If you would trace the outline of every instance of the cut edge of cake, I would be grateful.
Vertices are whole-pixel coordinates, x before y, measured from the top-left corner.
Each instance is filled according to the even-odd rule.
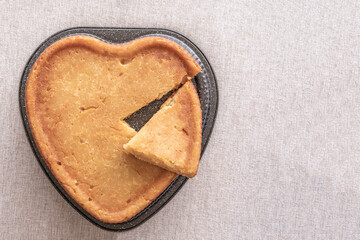
[[[187,81],[184,85],[177,90],[174,94],[167,99],[160,109],[140,130],[128,143],[123,146],[125,151],[133,155],[139,159],[176,173],[190,178],[194,177],[197,173],[200,158],[201,148],[202,126],[202,116],[199,97],[194,86],[191,81]],[[174,124],[166,122],[164,120],[174,121]],[[164,126],[165,122],[169,124]]]

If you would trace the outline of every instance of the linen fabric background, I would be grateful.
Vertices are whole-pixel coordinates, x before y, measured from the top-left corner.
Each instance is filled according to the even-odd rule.
[[[0,239],[360,239],[360,2],[355,0],[303,1],[294,0],[286,1],[117,1],[0,1],[0,218]],[[151,27],[166,28],[182,33],[193,41],[207,56],[216,74],[219,88],[219,109],[213,134],[201,161],[198,176],[189,180],[172,201],[146,223],[130,231],[117,233],[105,231],[91,224],[67,204],[53,187],[39,166],[26,137],[19,111],[18,88],[23,69],[30,56],[42,41],[58,31],[75,26]]]

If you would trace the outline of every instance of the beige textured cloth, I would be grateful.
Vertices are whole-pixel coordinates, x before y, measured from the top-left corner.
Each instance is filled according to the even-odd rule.
[[[10,1],[0,0],[0,235],[0,239],[360,239],[360,2],[355,0],[303,1],[173,1]],[[186,35],[201,48],[214,68],[218,81],[220,96],[218,116],[212,136],[201,162],[198,175],[189,181],[170,203],[147,222],[135,229],[126,232],[114,233],[100,229],[90,223],[69,206],[56,191],[40,168],[26,139],[18,108],[18,88],[21,75],[28,58],[42,41],[57,31],[75,26],[158,27],[171,29]]]

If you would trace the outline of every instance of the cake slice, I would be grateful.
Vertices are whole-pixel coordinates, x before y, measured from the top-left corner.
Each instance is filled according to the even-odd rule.
[[[124,147],[125,151],[132,154],[139,159],[176,173],[190,178],[195,176],[197,172],[200,156],[201,149],[202,125],[202,118],[199,98],[192,82],[188,81],[173,95],[162,105],[160,109],[140,130]]]

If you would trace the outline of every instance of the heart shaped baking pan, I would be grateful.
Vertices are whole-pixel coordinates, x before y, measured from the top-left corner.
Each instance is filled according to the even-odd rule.
[[[84,217],[94,224],[104,229],[114,231],[121,231],[131,229],[143,223],[163,207],[179,190],[186,182],[187,178],[183,176],[176,177],[168,187],[142,211],[127,221],[119,223],[109,223],[98,220],[81,207],[65,190],[58,181],[49,168],[40,153],[33,136],[29,123],[25,101],[25,92],[27,80],[30,72],[37,59],[45,49],[55,42],[63,38],[76,35],[86,35],[94,37],[106,42],[114,44],[122,44],[140,38],[148,36],[157,36],[169,39],[177,43],[187,50],[195,59],[203,70],[192,80],[198,93],[200,100],[202,112],[202,147],[201,154],[203,154],[213,128],[217,111],[218,101],[218,91],[214,73],[207,59],[197,46],[184,36],[176,32],[164,29],[138,28],[106,28],[78,27],[64,30],[53,35],[43,42],[32,55],[25,67],[20,84],[19,95],[20,109],[26,133],[34,153],[40,165],[54,186],[67,202]],[[136,130],[140,129],[160,107],[169,95],[169,94],[160,99],[153,102],[132,115],[125,121]]]

